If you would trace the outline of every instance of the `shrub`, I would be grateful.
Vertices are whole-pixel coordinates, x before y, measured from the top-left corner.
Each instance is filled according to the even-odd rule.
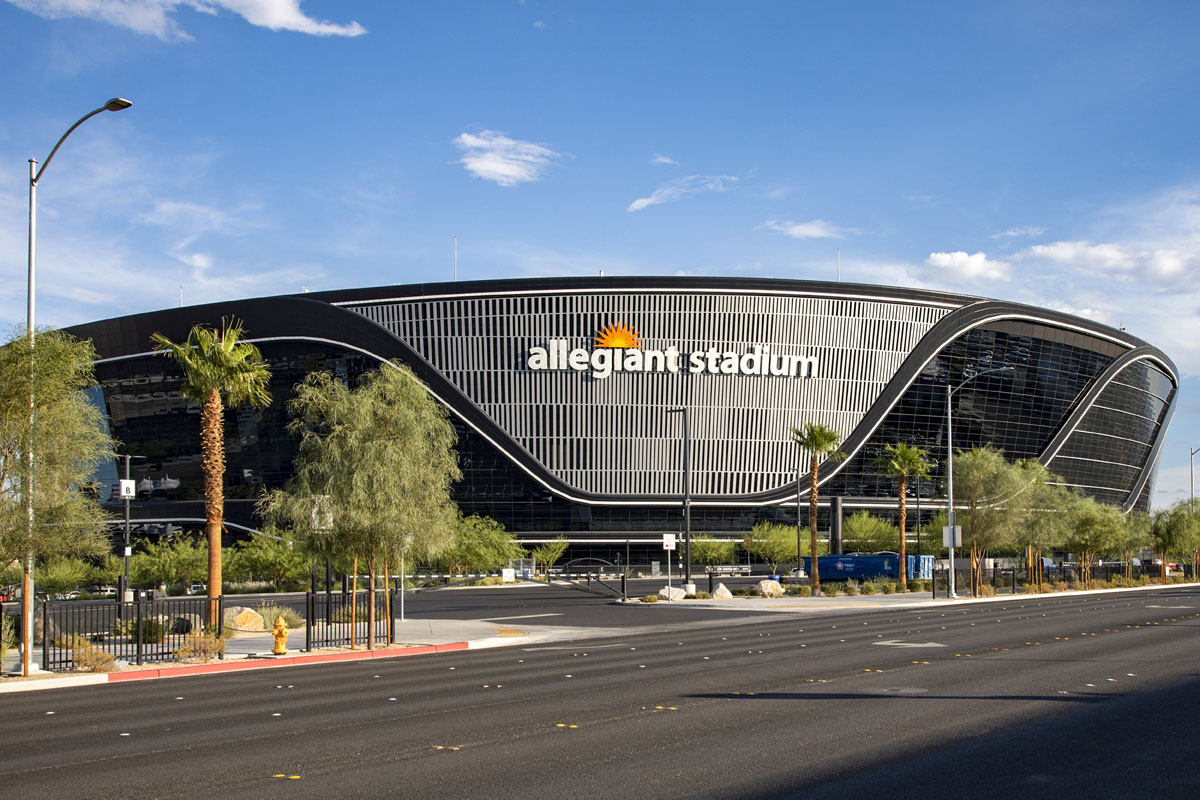
[[[169,627],[169,621],[161,617],[143,617],[141,623],[141,643],[161,643],[165,640]],[[138,621],[135,617],[130,619],[116,620],[113,625],[112,631],[114,635],[127,637],[131,639],[136,639],[137,625]]]
[[[896,592],[897,584],[893,582],[882,583],[882,589],[885,594],[895,594]]]
[[[859,593],[859,586],[854,580],[847,580],[843,588],[844,593],[849,596],[857,596]]]
[[[841,587],[837,583],[828,582],[821,585],[821,591],[824,596],[829,597],[833,597],[838,595]]]
[[[1054,581],[1048,582],[1051,587],[1051,591],[1060,592],[1067,591],[1069,587],[1067,581],[1058,580]]]
[[[0,610],[0,658],[1,660],[14,645],[14,622],[13,617],[4,614]]]
[[[740,587],[731,591],[735,596],[748,597],[758,597],[757,593],[754,589],[745,587]]]
[[[111,672],[115,666],[115,659],[114,655],[102,649],[83,636],[75,635],[69,638],[67,645],[72,652],[72,660],[76,669],[88,672]]]
[[[711,599],[711,594],[706,591],[698,591],[691,598],[699,600],[704,600]]]
[[[226,647],[226,641],[210,632],[206,631],[189,634],[184,641],[174,652],[174,656],[181,661],[192,660],[206,662],[218,658],[224,654]]]
[[[296,628],[305,626],[305,619],[293,608],[264,603],[255,610],[262,616],[264,623],[264,629],[273,629],[276,617],[282,616],[285,624],[289,628]]]
[[[982,584],[979,588],[979,597],[992,597],[996,595],[995,589],[993,586],[986,584]]]
[[[871,582],[865,582],[861,588],[862,595],[875,595],[879,590],[878,584]]]
[[[807,585],[791,584],[786,587],[785,590],[786,594],[801,597],[810,597],[812,592],[811,587]]]
[[[657,594],[650,594],[641,598],[641,602],[646,603],[656,603],[660,599]]]

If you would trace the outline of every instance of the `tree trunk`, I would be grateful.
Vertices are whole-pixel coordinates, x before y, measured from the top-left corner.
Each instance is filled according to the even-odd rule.
[[[387,646],[393,645],[392,636],[392,627],[391,622],[392,616],[389,559],[385,551],[384,560],[384,581],[385,617],[387,622],[385,640]]]
[[[369,601],[368,614],[368,623],[367,646],[368,650],[375,650],[376,633],[375,629],[376,619],[376,609],[375,604],[376,596],[375,591],[376,569],[376,559],[375,552],[371,551],[368,561],[369,578],[368,579],[368,597]]]
[[[202,471],[204,476],[204,497],[209,558],[207,593],[209,600],[209,625],[216,625],[222,586],[223,475],[225,467],[223,433],[223,408],[219,390],[213,389],[203,404],[201,418]]]
[[[900,532],[899,555],[899,583],[902,590],[907,591],[906,546],[906,493],[907,483],[906,476],[902,475],[899,478],[899,526]]]
[[[810,578],[812,589],[812,593],[815,597],[820,591],[820,582],[818,556],[817,530],[819,465],[817,456],[815,454],[811,457],[810,468],[810,567]]]

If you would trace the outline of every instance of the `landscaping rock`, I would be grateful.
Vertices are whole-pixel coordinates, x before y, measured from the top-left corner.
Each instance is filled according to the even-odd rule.
[[[200,629],[202,625],[200,615],[194,614],[182,614],[176,616],[171,619],[169,624],[171,633],[184,635]]]
[[[730,591],[723,583],[719,583],[713,591],[712,596],[715,599],[728,599],[734,597]]]
[[[226,627],[239,631],[261,631],[265,630],[263,618],[257,611],[246,607],[234,606],[225,610],[224,621]]]
[[[785,593],[783,588],[778,581],[770,580],[762,580],[757,584],[756,589],[757,593],[760,597],[771,598],[776,598],[783,597]]]
[[[686,594],[683,589],[676,587],[664,587],[659,590],[658,594],[661,599],[673,602],[681,601],[685,598]]]

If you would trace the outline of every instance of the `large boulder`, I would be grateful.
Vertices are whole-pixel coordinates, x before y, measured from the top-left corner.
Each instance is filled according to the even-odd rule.
[[[202,626],[200,614],[181,614],[171,618],[170,625],[170,629],[171,633],[179,635],[185,635],[195,631],[199,631]]]
[[[783,597],[785,592],[781,584],[778,581],[766,579],[759,582],[756,587],[757,594],[761,597],[770,598],[776,598]]]
[[[717,599],[729,599],[733,597],[732,593],[723,583],[719,583],[712,593],[712,598]]]
[[[265,627],[263,617],[256,611],[247,607],[233,606],[226,609],[224,615],[224,623],[226,627],[239,631],[263,631]]]
[[[658,595],[661,599],[673,602],[681,601],[685,598],[686,594],[683,589],[676,587],[664,587],[659,590]]]

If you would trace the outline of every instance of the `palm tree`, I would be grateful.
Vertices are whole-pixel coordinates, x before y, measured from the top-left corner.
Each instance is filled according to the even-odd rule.
[[[837,449],[843,437],[840,433],[822,424],[804,423],[803,430],[793,427],[789,427],[794,443],[810,454],[810,496],[809,500],[810,514],[810,556],[812,595],[817,595],[820,591],[817,539],[817,529],[819,464],[822,457],[831,461],[843,459],[847,455]]]
[[[906,527],[907,507],[906,500],[907,482],[910,476],[929,478],[930,464],[927,451],[919,447],[911,447],[903,442],[886,446],[883,454],[876,459],[875,464],[883,474],[896,477],[898,481],[898,507],[900,538],[899,555],[899,580],[901,587],[907,589],[906,560]]]
[[[256,346],[243,340],[244,332],[241,321],[222,319],[220,331],[199,326],[192,327],[184,343],[175,343],[158,332],[151,337],[155,351],[173,358],[183,371],[184,381],[181,391],[185,397],[201,406],[201,441],[207,538],[209,546],[208,596],[210,600],[210,624],[215,624],[216,600],[221,595],[221,535],[223,526],[224,426],[224,401],[232,407],[244,405],[266,406],[271,400],[269,389],[270,372]]]

